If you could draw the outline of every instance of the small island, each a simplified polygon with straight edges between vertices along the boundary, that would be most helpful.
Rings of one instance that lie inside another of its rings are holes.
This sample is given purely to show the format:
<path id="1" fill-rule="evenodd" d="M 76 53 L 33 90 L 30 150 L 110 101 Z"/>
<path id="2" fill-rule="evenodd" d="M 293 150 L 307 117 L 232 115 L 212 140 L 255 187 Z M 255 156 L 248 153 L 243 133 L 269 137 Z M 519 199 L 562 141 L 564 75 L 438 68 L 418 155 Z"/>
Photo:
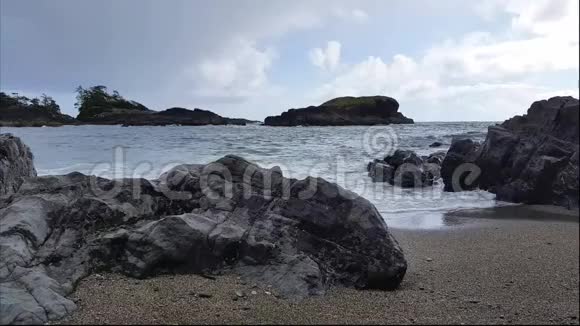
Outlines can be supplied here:
<path id="1" fill-rule="evenodd" d="M 76 106 L 80 112 L 77 119 L 83 123 L 90 124 L 136 126 L 145 126 L 186 125 L 190 126 L 207 125 L 244 125 L 252 121 L 242 119 L 232 119 L 221 116 L 211 111 L 198 109 L 191 110 L 184 108 L 176 107 L 161 111 L 154 111 L 135 101 L 125 99 L 116 91 L 109 95 L 105 86 L 96 86 L 86 89 L 81 87 L 77 88 L 77 101 Z"/>
<path id="2" fill-rule="evenodd" d="M 310 106 L 306 108 L 295 109 L 291 109 L 278 116 L 271 116 L 266 118 L 264 124 L 270 126 L 336 126 L 359 125 L 413 124 L 413 119 L 408 118 L 398 111 L 399 107 L 399 103 L 393 98 L 384 96 L 367 96 L 365 97 L 341 97 L 333 99 L 324 103 L 319 106 Z"/>
<path id="3" fill-rule="evenodd" d="M 98 85 L 86 89 L 80 86 L 76 90 L 77 94 L 75 106 L 79 112 L 76 118 L 61 113 L 59 105 L 50 97 L 43 94 L 40 99 L 36 98 L 30 99 L 15 93 L 11 96 L 5 93 L 0 93 L 0 126 L 13 127 L 34 127 L 72 125 L 112 125 L 135 126 L 155 126 L 178 125 L 190 126 L 213 125 L 246 125 L 260 122 L 244 119 L 223 117 L 211 111 L 199 109 L 190 110 L 185 108 L 175 107 L 160 111 L 151 110 L 144 105 L 135 101 L 126 99 L 116 91 L 109 93 L 106 86 Z"/>

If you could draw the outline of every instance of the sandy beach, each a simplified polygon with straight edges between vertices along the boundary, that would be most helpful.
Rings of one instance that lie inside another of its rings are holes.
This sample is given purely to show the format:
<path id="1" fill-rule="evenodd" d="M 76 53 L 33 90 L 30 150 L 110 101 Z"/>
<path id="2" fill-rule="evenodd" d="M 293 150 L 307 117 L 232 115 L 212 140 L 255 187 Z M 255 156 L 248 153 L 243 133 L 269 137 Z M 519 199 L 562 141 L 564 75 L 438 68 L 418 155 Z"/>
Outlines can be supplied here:
<path id="1" fill-rule="evenodd" d="M 579 296 L 579 226 L 576 212 L 555 215 L 554 211 L 535 208 L 512 208 L 483 210 L 451 214 L 462 222 L 456 226 L 433 230 L 391 229 L 404 249 L 410 267 L 399 291 L 388 292 L 333 288 L 324 296 L 314 297 L 298 302 L 282 299 L 266 284 L 250 284 L 232 274 L 219 276 L 214 280 L 194 275 L 167 275 L 145 280 L 137 280 L 114 274 L 93 275 L 81 282 L 73 296 L 79 307 L 77 311 L 59 323 L 90 323 L 123 324 L 134 323 L 157 324 L 225 323 L 242 324 L 268 323 L 331 324 L 357 323 L 374 324 L 545 324 L 578 324 Z M 516 217 L 506 219 L 505 214 Z"/>

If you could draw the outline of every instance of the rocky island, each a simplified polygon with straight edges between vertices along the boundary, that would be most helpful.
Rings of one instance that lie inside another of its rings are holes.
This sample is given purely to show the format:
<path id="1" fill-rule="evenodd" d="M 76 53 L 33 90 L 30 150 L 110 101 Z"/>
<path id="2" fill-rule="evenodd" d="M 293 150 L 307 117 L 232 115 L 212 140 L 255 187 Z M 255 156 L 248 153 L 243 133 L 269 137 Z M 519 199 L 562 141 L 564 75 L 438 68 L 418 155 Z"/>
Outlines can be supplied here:
<path id="1" fill-rule="evenodd" d="M 112 94 L 109 94 L 105 86 L 95 86 L 87 89 L 80 87 L 77 90 L 77 107 L 79 111 L 78 120 L 83 123 L 90 124 L 138 126 L 154 125 L 158 126 L 169 125 L 186 125 L 190 126 L 205 125 L 244 125 L 252 121 L 242 119 L 232 119 L 223 117 L 210 111 L 198 109 L 191 110 L 177 107 L 168 109 L 163 111 L 154 111 L 137 102 L 126 99 L 114 90 Z"/>
<path id="2" fill-rule="evenodd" d="M 291 179 L 284 177 L 278 168 L 264 169 L 240 157 L 229 155 L 207 165 L 180 165 L 162 175 L 158 180 L 132 179 L 109 180 L 77 173 L 64 175 L 34 177 L 31 152 L 15 137 L 7 135 L 1 138 L 0 162 L 10 162 L 0 170 L 3 176 L 10 175 L 5 198 L 0 196 L 0 221 L 2 228 L 0 235 L 0 320 L 2 324 L 38 324 L 67 316 L 76 309 L 77 304 L 68 298 L 80 280 L 96 272 L 115 272 L 139 279 L 172 273 L 219 274 L 236 274 L 252 282 L 269 285 L 282 297 L 297 298 L 323 294 L 331 286 L 395 290 L 401 282 L 408 266 L 400 246 L 390 233 L 383 218 L 369 201 L 321 178 Z"/>
<path id="3" fill-rule="evenodd" d="M 44 94 L 39 98 L 30 98 L 14 93 L 12 96 L 0 91 L 0 126 L 11 127 L 30 127 L 53 126 L 58 126 L 77 123 L 76 119 L 60 112 L 60 107 L 52 98 Z"/>
<path id="4" fill-rule="evenodd" d="M 499 200 L 532 204 L 544 204 L 562 206 L 569 209 L 579 210 L 579 121 L 580 105 L 578 99 L 571 97 L 554 97 L 549 99 L 534 102 L 523 116 L 516 116 L 498 125 L 489 127 L 486 139 L 482 145 L 469 139 L 458 139 L 453 142 L 442 164 L 441 173 L 447 191 L 458 191 L 479 188 L 495 193 Z"/>
<path id="5" fill-rule="evenodd" d="M 264 124 L 271 126 L 335 126 L 360 125 L 413 124 L 413 119 L 405 117 L 402 113 L 398 112 L 399 104 L 395 99 L 384 96 L 369 96 L 367 97 L 341 97 L 333 99 L 324 103 L 319 106 L 312 106 L 305 108 L 295 109 L 291 109 L 278 116 L 271 116 L 266 118 Z"/>
<path id="6" fill-rule="evenodd" d="M 189 126 L 214 125 L 245 125 L 259 122 L 245 119 L 223 117 L 211 111 L 199 109 L 190 110 L 185 108 L 176 107 L 161 111 L 154 111 L 135 101 L 125 99 L 116 90 L 110 94 L 105 86 L 94 86 L 87 89 L 77 87 L 77 101 L 75 105 L 79 111 L 78 117 L 74 118 L 60 112 L 60 107 L 51 97 L 44 95 L 39 99 L 35 98 L 31 99 L 17 94 L 11 96 L 0 92 L 0 126 L 13 127 L 33 127 L 92 124 L 101 125 L 148 126 L 182 125 Z"/>

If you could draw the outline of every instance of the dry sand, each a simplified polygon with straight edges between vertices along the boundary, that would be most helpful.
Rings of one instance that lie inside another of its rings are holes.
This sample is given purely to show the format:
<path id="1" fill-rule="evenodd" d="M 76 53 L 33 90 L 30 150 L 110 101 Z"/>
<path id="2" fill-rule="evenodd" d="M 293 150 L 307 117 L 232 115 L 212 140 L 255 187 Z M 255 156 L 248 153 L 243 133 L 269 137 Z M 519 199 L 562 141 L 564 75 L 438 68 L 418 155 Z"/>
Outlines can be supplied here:
<path id="1" fill-rule="evenodd" d="M 231 324 L 279 323 L 306 324 L 316 323 L 333 324 L 353 323 L 408 324 L 444 323 L 463 324 L 578 324 L 579 296 L 579 226 L 577 216 L 574 221 L 506 220 L 502 219 L 473 219 L 461 226 L 425 231 L 391 229 L 403 247 L 409 263 L 409 269 L 400 289 L 393 292 L 367 291 L 339 288 L 332 289 L 324 296 L 294 302 L 278 298 L 266 284 L 258 284 L 254 287 L 233 275 L 221 276 L 214 280 L 192 275 L 161 276 L 146 280 L 137 280 L 114 274 L 94 275 L 82 281 L 73 297 L 79 305 L 79 309 L 60 323 L 103 323 L 120 324 L 135 323 L 158 324 L 224 323 Z M 235 291 L 243 291 L 246 297 L 238 298 Z"/>

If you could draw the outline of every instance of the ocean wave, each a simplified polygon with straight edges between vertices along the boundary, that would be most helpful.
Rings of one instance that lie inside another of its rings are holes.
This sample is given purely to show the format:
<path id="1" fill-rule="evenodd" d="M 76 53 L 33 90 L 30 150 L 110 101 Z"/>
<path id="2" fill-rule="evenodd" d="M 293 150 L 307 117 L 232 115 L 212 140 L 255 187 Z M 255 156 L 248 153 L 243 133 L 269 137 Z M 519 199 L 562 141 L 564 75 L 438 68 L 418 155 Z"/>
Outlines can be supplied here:
<path id="1" fill-rule="evenodd" d="M 468 131 L 470 132 L 460 133 L 448 134 L 443 137 L 448 138 L 476 138 L 474 139 L 484 138 L 487 136 L 487 132 L 475 131 Z"/>

